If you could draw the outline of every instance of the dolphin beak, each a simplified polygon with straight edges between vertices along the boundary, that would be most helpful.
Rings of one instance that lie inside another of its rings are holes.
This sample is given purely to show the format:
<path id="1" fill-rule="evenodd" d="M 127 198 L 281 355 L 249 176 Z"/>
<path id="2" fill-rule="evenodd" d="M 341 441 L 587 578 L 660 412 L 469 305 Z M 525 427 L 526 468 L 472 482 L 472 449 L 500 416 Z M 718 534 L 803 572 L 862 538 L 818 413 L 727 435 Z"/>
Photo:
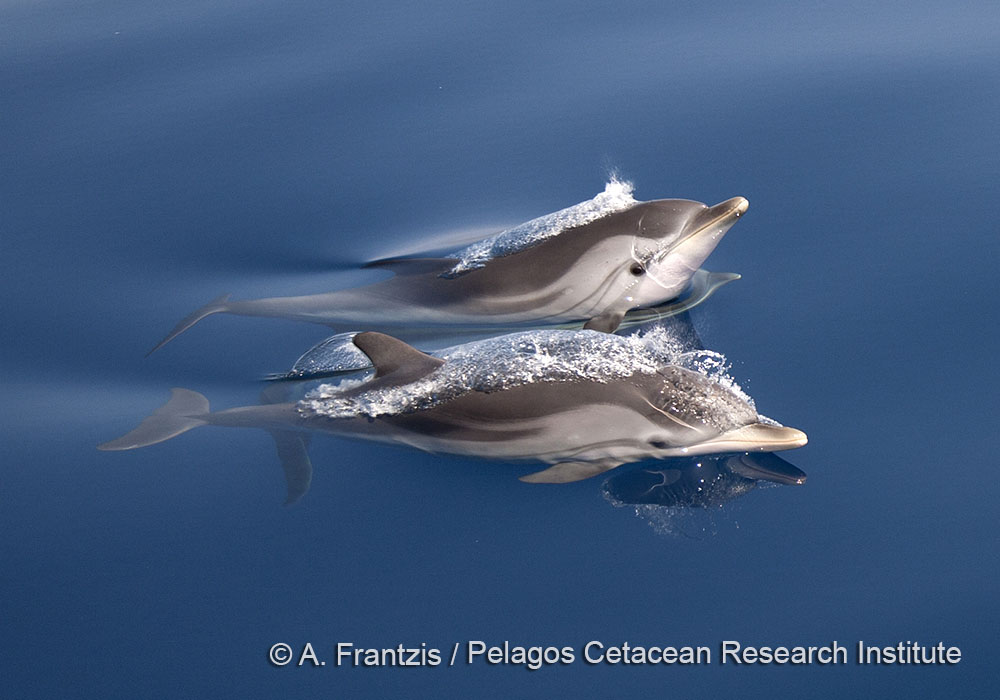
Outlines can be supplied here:
<path id="1" fill-rule="evenodd" d="M 700 224 L 697 228 L 705 228 L 714 224 L 727 224 L 731 225 L 748 210 L 749 204 L 748 200 L 743 197 L 735 197 L 708 208 L 698 219 L 705 222 Z"/>
<path id="2" fill-rule="evenodd" d="M 807 444 L 808 438 L 804 432 L 790 427 L 766 424 L 758 422 L 728 431 L 717 437 L 704 443 L 703 446 L 710 446 L 719 452 L 770 452 L 798 448 Z"/>
<path id="3" fill-rule="evenodd" d="M 724 235 L 747 210 L 749 206 L 748 200 L 743 197 L 735 197 L 710 207 L 707 207 L 695 215 L 685 226 L 680 239 L 673 247 L 677 249 L 686 244 L 690 247 L 698 248 L 705 247 L 705 257 Z"/>
<path id="4" fill-rule="evenodd" d="M 749 204 L 748 200 L 742 197 L 735 197 L 710 207 L 706 207 L 693 216 L 685 225 L 678 239 L 670 246 L 661 250 L 656 257 L 656 262 L 666 262 L 667 266 L 663 273 L 664 278 L 682 277 L 685 271 L 688 278 L 705 260 L 736 221 L 747 211 Z"/>

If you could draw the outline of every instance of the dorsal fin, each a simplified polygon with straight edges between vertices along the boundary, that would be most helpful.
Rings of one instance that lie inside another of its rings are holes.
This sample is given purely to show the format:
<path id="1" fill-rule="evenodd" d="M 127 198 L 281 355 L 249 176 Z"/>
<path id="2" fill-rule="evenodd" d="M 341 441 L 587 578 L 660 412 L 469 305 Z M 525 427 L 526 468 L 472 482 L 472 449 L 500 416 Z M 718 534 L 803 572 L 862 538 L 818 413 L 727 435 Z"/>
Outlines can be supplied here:
<path id="1" fill-rule="evenodd" d="M 376 371 L 375 375 L 376 379 L 392 374 L 399 374 L 401 381 L 411 381 L 424 375 L 444 364 L 444 360 L 428 355 L 394 337 L 377 332 L 361 332 L 353 337 L 353 342 L 371 361 Z"/>
<path id="2" fill-rule="evenodd" d="M 363 268 L 379 268 L 391 270 L 398 276 L 432 273 L 442 273 L 454 267 L 459 262 L 456 258 L 410 257 L 396 257 L 376 260 L 366 263 Z"/>

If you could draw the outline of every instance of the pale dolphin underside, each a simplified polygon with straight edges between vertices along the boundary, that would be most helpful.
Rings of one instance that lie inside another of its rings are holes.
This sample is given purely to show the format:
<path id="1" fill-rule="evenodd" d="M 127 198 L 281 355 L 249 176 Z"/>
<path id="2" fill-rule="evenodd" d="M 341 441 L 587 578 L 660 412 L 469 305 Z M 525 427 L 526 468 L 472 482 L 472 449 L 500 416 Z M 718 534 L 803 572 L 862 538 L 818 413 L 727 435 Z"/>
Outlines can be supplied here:
<path id="1" fill-rule="evenodd" d="M 494 357 L 499 343 L 515 348 L 515 354 L 530 346 L 531 355 L 509 357 L 512 377 L 488 374 L 490 385 L 465 386 L 466 373 L 481 370 L 476 343 L 449 360 L 433 357 L 387 335 L 368 331 L 354 336 L 353 343 L 370 358 L 375 370 L 372 380 L 347 388 L 325 385 L 302 401 L 210 411 L 208 401 L 195 391 L 174 388 L 171 399 L 127 435 L 99 446 L 103 450 L 126 450 L 158 443 L 201 425 L 262 428 L 275 435 L 288 482 L 288 501 L 297 500 L 307 489 L 313 472 L 306 451 L 306 439 L 311 431 L 410 446 L 424 451 L 515 462 L 543 462 L 547 468 L 520 478 L 532 483 L 563 483 L 585 479 L 623 464 L 651 458 L 730 452 L 786 450 L 806 444 L 806 434 L 761 418 L 746 397 L 698 372 L 673 365 L 651 366 L 649 354 L 629 355 L 641 340 L 584 331 L 538 331 L 490 340 L 483 345 Z M 569 364 L 555 349 L 586 342 L 602 350 L 584 358 L 584 364 Z"/>
<path id="2" fill-rule="evenodd" d="M 352 324 L 393 328 L 535 324 L 556 324 L 583 321 L 586 328 L 612 332 L 631 309 L 654 307 L 677 297 L 731 226 L 747 211 L 747 199 L 738 196 L 711 207 L 691 200 L 669 199 L 639 202 L 603 213 L 596 219 L 567 218 L 567 227 L 542 238 L 517 239 L 518 244 L 504 245 L 504 233 L 486 241 L 491 246 L 470 246 L 477 254 L 467 260 L 459 250 L 454 257 L 388 259 L 368 264 L 394 272 L 395 276 L 365 286 L 313 295 L 234 301 L 225 294 L 187 316 L 149 353 L 153 352 L 207 316 L 219 313 L 292 319 L 340 327 Z M 562 221 L 558 213 L 538 220 Z"/>

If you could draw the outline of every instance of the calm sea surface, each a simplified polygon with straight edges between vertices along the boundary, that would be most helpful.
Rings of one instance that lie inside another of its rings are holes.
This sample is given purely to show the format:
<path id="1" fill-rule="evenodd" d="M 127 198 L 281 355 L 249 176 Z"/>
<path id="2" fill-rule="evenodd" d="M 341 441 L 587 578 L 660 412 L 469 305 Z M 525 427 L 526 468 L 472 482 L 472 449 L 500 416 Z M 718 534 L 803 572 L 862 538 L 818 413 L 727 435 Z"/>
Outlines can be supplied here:
<path id="1" fill-rule="evenodd" d="M 995 3 L 371 3 L 14 1 L 0 3 L 0 280 L 3 308 L 0 494 L 0 680 L 10 698 L 443 697 L 996 697 L 999 611 L 996 466 L 1000 146 L 1000 12 Z M 226 291 L 239 298 L 321 292 L 359 282 L 357 264 L 439 236 L 493 231 L 593 197 L 613 171 L 635 183 L 637 199 L 679 197 L 714 203 L 741 194 L 752 206 L 705 266 L 743 274 L 691 314 L 698 331 L 766 414 L 809 433 L 808 447 L 782 455 L 809 475 L 806 485 L 758 489 L 712 510 L 615 507 L 603 497 L 600 478 L 554 488 L 520 483 L 521 468 L 320 437 L 310 447 L 316 471 L 309 495 L 290 508 L 272 445 L 263 431 L 198 430 L 142 451 L 100 454 L 94 446 L 125 433 L 179 385 L 201 391 L 219 408 L 255 403 L 263 374 L 287 369 L 326 329 L 287 321 L 216 315 L 147 359 L 143 354 L 189 311 Z M 497 645 L 574 647 L 578 661 L 535 670 L 483 663 L 433 668 L 335 668 L 333 645 L 441 648 L 471 640 Z M 852 654 L 846 666 L 720 666 L 717 646 L 726 639 L 757 646 L 843 644 Z M 592 639 L 608 645 L 707 645 L 716 655 L 706 666 L 586 665 L 579 650 Z M 911 641 L 960 647 L 957 666 L 856 666 L 852 651 L 859 640 L 882 646 Z M 267 652 L 276 643 L 314 644 L 326 667 L 272 667 Z"/>

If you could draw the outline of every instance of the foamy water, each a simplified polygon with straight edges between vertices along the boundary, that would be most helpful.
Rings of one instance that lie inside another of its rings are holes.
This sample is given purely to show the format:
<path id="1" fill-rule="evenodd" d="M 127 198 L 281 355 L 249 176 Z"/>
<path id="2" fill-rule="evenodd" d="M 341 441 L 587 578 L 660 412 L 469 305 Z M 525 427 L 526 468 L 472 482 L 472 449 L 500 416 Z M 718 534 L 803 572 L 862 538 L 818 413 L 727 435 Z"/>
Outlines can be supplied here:
<path id="1" fill-rule="evenodd" d="M 589 223 L 614 212 L 629 208 L 637 203 L 633 196 L 633 184 L 613 177 L 606 183 L 605 190 L 591 199 L 518 225 L 452 253 L 450 257 L 458 258 L 459 262 L 449 271 L 448 275 L 457 275 L 485 265 L 489 260 L 513 254 L 561 233 L 568 229 Z"/>
<path id="2" fill-rule="evenodd" d="M 322 385 L 308 394 L 299 404 L 301 412 L 336 418 L 391 415 L 426 409 L 474 391 L 493 392 L 539 382 L 586 381 L 604 383 L 638 374 L 652 374 L 671 365 L 694 371 L 723 387 L 741 403 L 755 411 L 753 400 L 745 394 L 728 372 L 729 365 L 722 353 L 687 348 L 680 338 L 663 326 L 657 326 L 645 333 L 622 336 L 591 331 L 540 330 L 521 332 L 447 348 L 433 354 L 447 362 L 414 382 L 400 386 L 381 388 L 345 396 L 346 392 L 361 385 L 357 380 Z M 352 346 L 349 333 L 339 337 L 344 344 Z"/>

